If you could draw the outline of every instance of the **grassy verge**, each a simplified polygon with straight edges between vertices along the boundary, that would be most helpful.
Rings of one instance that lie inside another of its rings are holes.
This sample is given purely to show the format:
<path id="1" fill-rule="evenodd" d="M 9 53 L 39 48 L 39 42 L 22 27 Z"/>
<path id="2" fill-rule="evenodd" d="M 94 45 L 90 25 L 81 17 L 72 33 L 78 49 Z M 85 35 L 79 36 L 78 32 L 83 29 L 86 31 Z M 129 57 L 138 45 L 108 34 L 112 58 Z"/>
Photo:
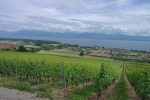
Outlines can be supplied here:
<path id="1" fill-rule="evenodd" d="M 56 82 L 55 83 L 53 82 L 45 84 L 33 85 L 30 84 L 26 82 L 16 81 L 12 78 L 10 77 L 0 77 L 0 87 L 5 87 L 11 89 L 16 89 L 22 91 L 24 91 L 32 93 L 36 93 L 38 97 L 45 98 L 49 98 L 51 100 L 52 96 L 51 98 L 51 92 L 52 90 L 57 88 L 57 84 L 55 84 Z"/>
<path id="2" fill-rule="evenodd" d="M 64 97 L 68 100 L 86 100 L 87 96 L 91 95 L 90 94 L 95 92 L 96 90 L 95 86 L 93 85 L 89 85 L 91 86 L 82 87 L 84 88 L 79 88 L 75 90 L 72 92 L 69 93 Z"/>

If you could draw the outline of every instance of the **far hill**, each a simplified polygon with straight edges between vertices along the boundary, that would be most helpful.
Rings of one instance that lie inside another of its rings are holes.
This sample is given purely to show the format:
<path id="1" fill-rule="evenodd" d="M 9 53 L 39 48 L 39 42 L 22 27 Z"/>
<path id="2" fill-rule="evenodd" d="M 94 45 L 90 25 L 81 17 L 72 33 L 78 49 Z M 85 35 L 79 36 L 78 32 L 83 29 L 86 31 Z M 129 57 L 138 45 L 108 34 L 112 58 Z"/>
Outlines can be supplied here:
<path id="1" fill-rule="evenodd" d="M 20 30 L 22 31 L 12 32 L 0 31 L 0 37 L 3 38 L 22 38 L 22 37 L 24 38 L 35 39 L 40 37 L 41 38 L 44 40 L 48 38 L 48 37 L 51 38 L 72 38 L 76 39 L 74 38 L 80 39 L 78 38 L 85 39 L 94 39 L 109 40 L 122 40 L 137 41 L 150 41 L 150 36 L 136 36 L 126 35 L 118 33 L 113 34 L 97 33 L 84 33 L 68 32 L 50 32 L 44 31 L 28 30 Z"/>

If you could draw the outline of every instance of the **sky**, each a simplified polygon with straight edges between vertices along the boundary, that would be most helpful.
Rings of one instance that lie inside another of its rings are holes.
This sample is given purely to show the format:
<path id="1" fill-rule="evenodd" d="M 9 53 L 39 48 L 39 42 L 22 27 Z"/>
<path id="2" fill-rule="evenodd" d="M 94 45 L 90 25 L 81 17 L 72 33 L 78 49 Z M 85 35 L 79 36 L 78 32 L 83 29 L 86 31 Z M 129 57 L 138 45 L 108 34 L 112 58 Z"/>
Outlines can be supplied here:
<path id="1" fill-rule="evenodd" d="M 54 32 L 77 32 L 84 33 L 82 32 L 97 33 L 115 34 L 138 35 L 150 35 L 150 0 L 0 0 L 0 31 L 8 31 L 31 30 L 36 30 Z"/>

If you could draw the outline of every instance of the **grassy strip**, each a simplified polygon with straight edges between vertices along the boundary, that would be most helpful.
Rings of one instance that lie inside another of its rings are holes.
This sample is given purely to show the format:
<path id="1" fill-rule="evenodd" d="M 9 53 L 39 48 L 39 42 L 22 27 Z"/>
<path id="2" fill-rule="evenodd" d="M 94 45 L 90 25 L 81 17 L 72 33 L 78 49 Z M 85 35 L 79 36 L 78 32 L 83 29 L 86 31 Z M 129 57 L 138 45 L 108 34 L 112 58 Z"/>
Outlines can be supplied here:
<path id="1" fill-rule="evenodd" d="M 117 96 L 117 100 L 128 100 L 128 94 L 127 93 L 128 89 L 126 88 L 128 88 L 126 83 L 125 82 L 124 78 L 123 76 L 117 85 L 115 89 Z"/>
<path id="2" fill-rule="evenodd" d="M 21 60 L 30 61 L 44 61 L 49 64 L 56 63 L 64 62 L 66 64 L 78 64 L 90 66 L 98 66 L 103 62 L 107 62 L 105 61 L 98 60 L 87 58 L 82 57 L 66 56 L 56 55 L 48 54 L 50 55 L 45 54 L 29 53 L 14 52 L 0 51 L 1 58 L 13 59 L 16 58 Z"/>
<path id="3" fill-rule="evenodd" d="M 90 94 L 95 92 L 96 90 L 95 86 L 93 85 L 89 85 L 91 86 L 82 87 L 84 88 L 79 88 L 75 90 L 72 92 L 69 93 L 64 97 L 68 100 L 86 100 L 87 96 L 90 95 Z"/>
<path id="4" fill-rule="evenodd" d="M 124 75 L 122 75 L 119 82 L 117 83 L 115 88 L 114 89 L 114 90 L 108 98 L 110 98 L 107 100 L 129 100 L 129 97 L 127 92 L 128 90 L 127 84 L 125 82 Z"/>

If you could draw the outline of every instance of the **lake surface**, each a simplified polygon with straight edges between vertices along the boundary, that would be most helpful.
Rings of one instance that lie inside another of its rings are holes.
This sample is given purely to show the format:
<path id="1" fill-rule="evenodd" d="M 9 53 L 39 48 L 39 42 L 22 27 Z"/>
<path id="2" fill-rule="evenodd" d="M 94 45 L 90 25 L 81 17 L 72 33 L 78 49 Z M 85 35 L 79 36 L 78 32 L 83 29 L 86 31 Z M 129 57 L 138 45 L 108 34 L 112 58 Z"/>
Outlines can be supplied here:
<path id="1" fill-rule="evenodd" d="M 84 46 L 97 46 L 111 48 L 119 48 L 131 50 L 139 50 L 150 51 L 150 41 L 134 41 L 118 40 L 106 40 L 90 39 L 72 39 L 56 38 L 50 38 L 45 40 L 53 40 L 58 41 L 64 43 L 76 44 Z"/>

